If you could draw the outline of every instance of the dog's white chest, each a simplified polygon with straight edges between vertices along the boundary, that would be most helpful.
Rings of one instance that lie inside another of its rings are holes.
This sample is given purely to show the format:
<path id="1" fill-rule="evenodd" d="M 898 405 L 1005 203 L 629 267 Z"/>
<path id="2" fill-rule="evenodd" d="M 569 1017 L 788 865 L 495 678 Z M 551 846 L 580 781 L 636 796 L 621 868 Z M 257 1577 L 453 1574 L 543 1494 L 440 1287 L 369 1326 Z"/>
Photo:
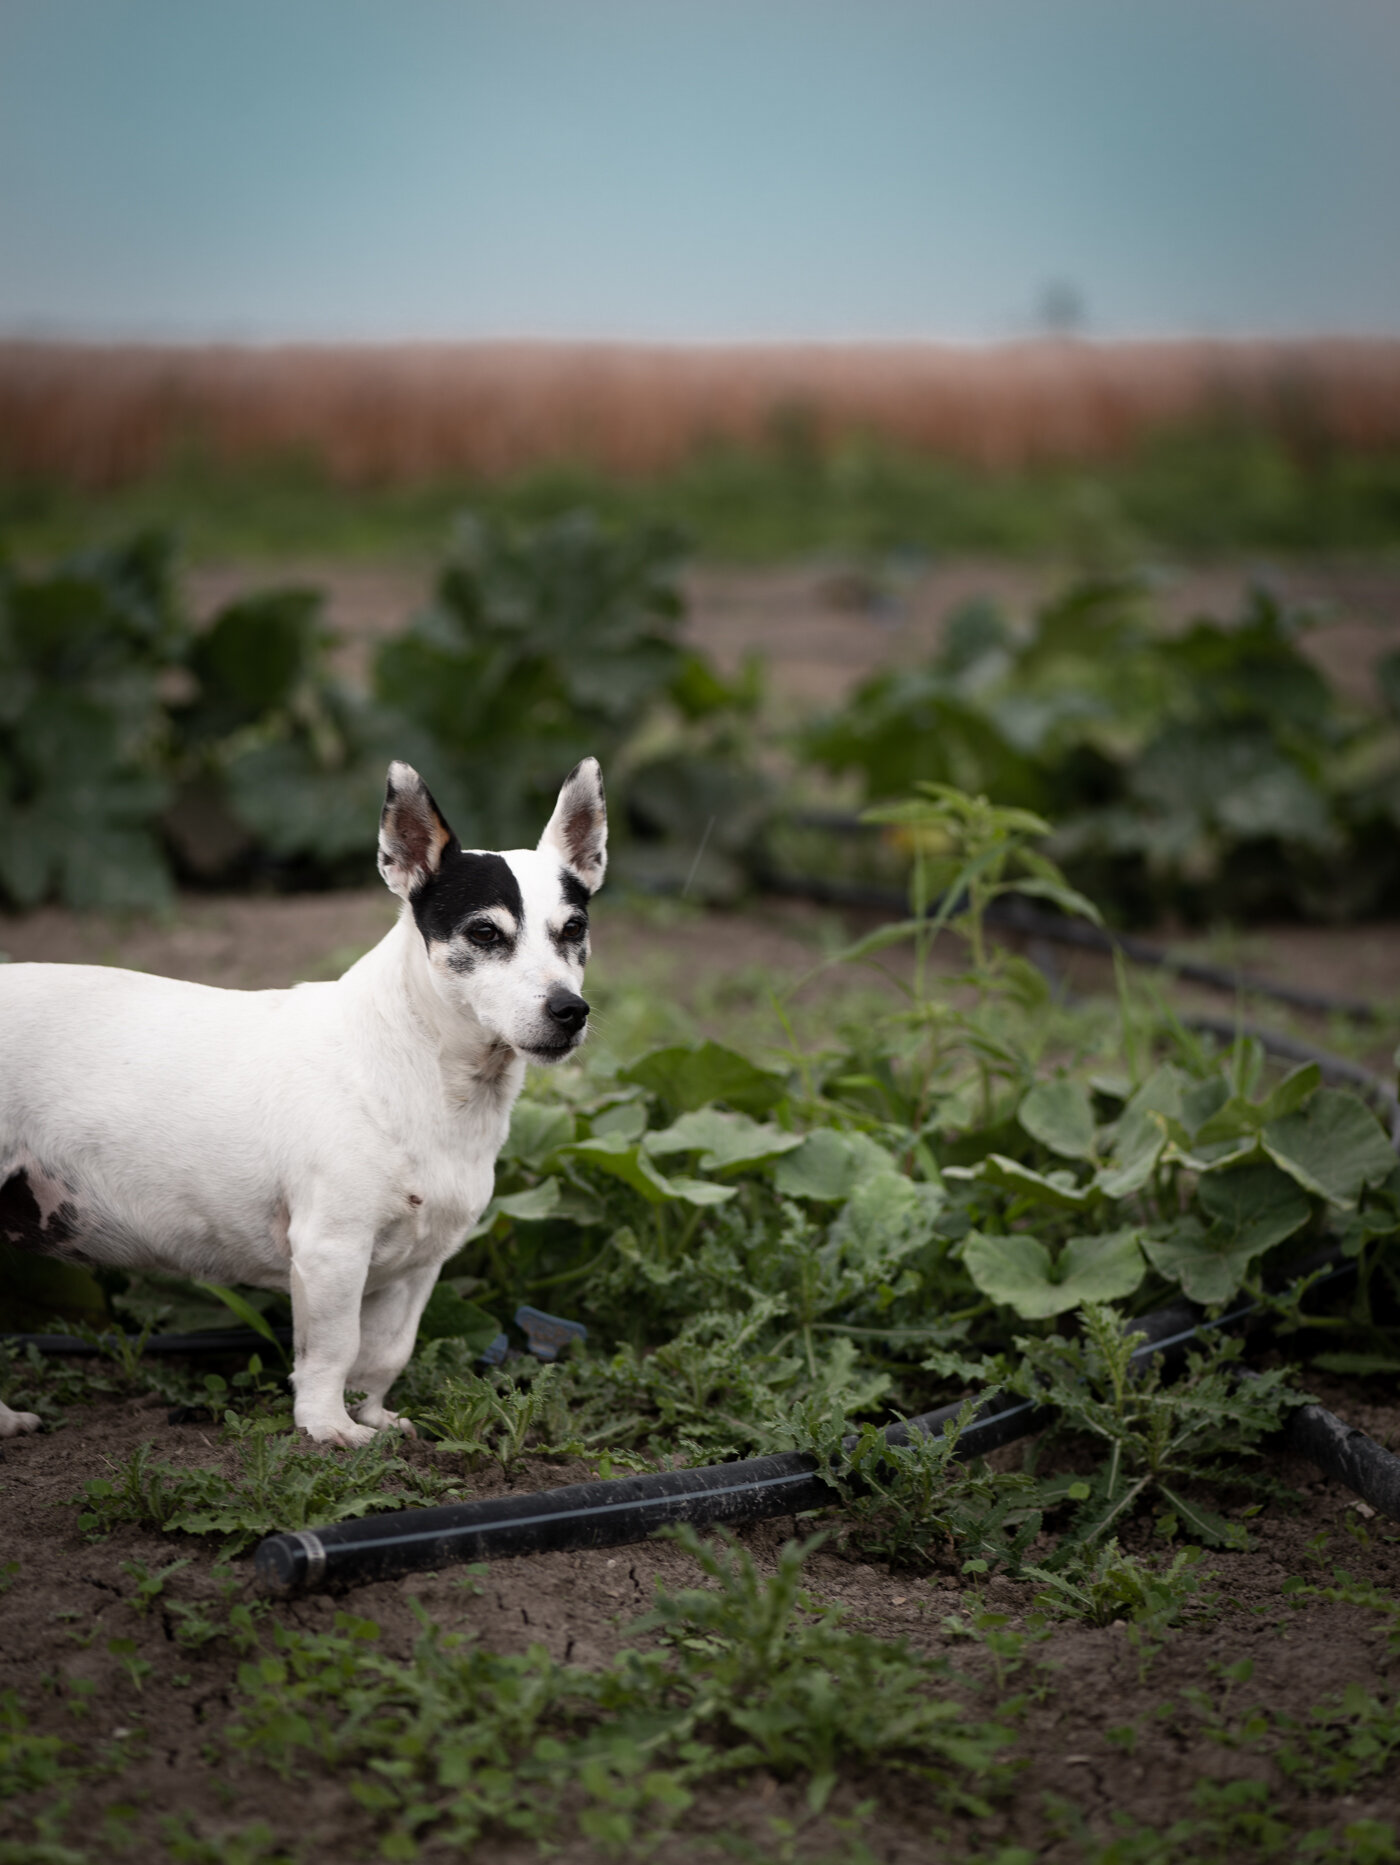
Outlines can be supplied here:
<path id="1" fill-rule="evenodd" d="M 494 1159 L 410 1171 L 405 1178 L 398 1210 L 377 1234 L 373 1257 L 373 1268 L 390 1263 L 399 1268 L 412 1263 L 440 1262 L 453 1252 L 489 1202 L 494 1184 Z"/>
<path id="2" fill-rule="evenodd" d="M 417 1264 L 440 1263 L 455 1252 L 490 1200 L 494 1186 L 495 1161 L 509 1126 L 509 1100 L 492 1097 L 488 1103 L 426 1110 L 417 1137 L 404 1143 L 391 1171 L 389 1195 L 376 1230 L 371 1267 L 372 1280 Z"/>

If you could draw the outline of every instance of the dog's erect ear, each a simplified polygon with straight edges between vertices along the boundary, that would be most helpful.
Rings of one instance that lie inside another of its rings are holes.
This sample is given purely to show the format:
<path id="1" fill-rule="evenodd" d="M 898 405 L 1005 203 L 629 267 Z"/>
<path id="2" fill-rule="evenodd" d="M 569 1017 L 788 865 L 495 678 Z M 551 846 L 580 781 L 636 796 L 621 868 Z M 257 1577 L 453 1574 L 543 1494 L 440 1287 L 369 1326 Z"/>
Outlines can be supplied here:
<path id="1" fill-rule="evenodd" d="M 605 876 L 607 828 L 603 780 L 597 759 L 589 756 L 581 761 L 565 780 L 552 815 L 539 844 L 541 852 L 556 851 L 563 863 L 577 875 L 591 891 L 596 891 Z"/>
<path id="2" fill-rule="evenodd" d="M 394 760 L 389 767 L 385 801 L 381 816 L 378 850 L 378 868 L 389 888 L 405 900 L 439 869 L 443 853 L 456 840 L 418 773 L 408 764 Z"/>

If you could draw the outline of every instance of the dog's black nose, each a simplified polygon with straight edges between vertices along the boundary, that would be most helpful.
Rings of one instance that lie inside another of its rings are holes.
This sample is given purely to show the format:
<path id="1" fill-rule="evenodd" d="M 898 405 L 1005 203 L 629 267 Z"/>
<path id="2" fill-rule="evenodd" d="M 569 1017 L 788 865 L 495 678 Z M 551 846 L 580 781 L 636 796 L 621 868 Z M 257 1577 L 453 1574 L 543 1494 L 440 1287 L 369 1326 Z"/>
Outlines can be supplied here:
<path id="1" fill-rule="evenodd" d="M 547 1000 L 547 1009 L 551 1017 L 561 1026 L 571 1034 L 580 1030 L 587 1019 L 590 1005 L 576 993 L 562 989 L 552 993 Z"/>

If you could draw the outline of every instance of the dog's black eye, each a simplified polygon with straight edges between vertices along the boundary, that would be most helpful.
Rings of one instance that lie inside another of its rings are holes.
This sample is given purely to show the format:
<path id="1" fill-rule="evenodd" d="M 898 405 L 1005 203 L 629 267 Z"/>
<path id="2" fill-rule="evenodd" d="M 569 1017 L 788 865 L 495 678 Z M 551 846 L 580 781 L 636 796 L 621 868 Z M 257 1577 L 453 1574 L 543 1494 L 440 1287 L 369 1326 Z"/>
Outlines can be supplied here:
<path id="1" fill-rule="evenodd" d="M 566 939 L 573 941 L 581 940 L 587 933 L 587 922 L 579 916 L 574 916 L 567 921 L 562 930 L 562 936 Z"/>
<path id="2" fill-rule="evenodd" d="M 482 947 L 489 947 L 500 943 L 503 936 L 499 928 L 493 922 L 478 922 L 468 928 L 467 936 L 473 944 Z"/>

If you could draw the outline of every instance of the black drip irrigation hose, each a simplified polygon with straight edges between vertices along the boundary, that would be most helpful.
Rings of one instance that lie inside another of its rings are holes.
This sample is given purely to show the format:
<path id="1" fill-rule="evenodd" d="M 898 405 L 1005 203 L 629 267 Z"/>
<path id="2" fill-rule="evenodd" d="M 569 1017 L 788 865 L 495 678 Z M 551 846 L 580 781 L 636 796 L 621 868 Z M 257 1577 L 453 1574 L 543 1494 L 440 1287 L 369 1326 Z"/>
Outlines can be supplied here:
<path id="1" fill-rule="evenodd" d="M 719 1465 L 566 1486 L 536 1493 L 373 1517 L 267 1537 L 255 1552 L 255 1582 L 264 1593 L 283 1598 L 328 1587 L 364 1584 L 451 1565 L 534 1553 L 607 1547 L 639 1542 L 667 1524 L 736 1525 L 832 1505 L 841 1497 L 809 1453 L 791 1452 Z M 1354 1489 L 1378 1511 L 1400 1519 L 1400 1459 L 1317 1407 L 1307 1407 L 1294 1447 Z M 1185 1301 L 1130 1322 L 1133 1332 L 1146 1335 L 1131 1358 L 1178 1357 L 1206 1331 L 1238 1326 L 1260 1309 L 1251 1299 L 1211 1321 Z M 999 1396 L 978 1406 L 953 1448 L 958 1459 L 973 1459 L 1025 1437 L 1047 1424 L 1048 1412 L 1033 1399 Z M 884 1435 L 893 1446 L 913 1435 L 937 1435 L 964 1410 L 960 1403 L 893 1424 Z M 1355 1264 L 1333 1251 L 1312 1267 L 1325 1280 L 1354 1273 Z"/>
<path id="2" fill-rule="evenodd" d="M 146 1337 L 109 1331 L 101 1335 L 35 1334 L 0 1333 L 0 1343 L 22 1351 L 31 1346 L 42 1354 L 84 1356 L 116 1354 L 124 1346 L 150 1354 L 221 1355 L 258 1351 L 269 1345 L 266 1337 L 250 1329 L 241 1328 L 178 1334 L 152 1334 Z M 272 1331 L 280 1346 L 290 1346 L 293 1337 L 291 1328 L 275 1327 Z"/>
<path id="3" fill-rule="evenodd" d="M 988 921 L 1005 929 L 1075 947 L 1111 954 L 1116 949 L 1133 962 L 1170 971 L 1181 979 L 1225 992 L 1263 997 L 1308 1013 L 1345 1016 L 1354 1021 L 1371 1024 L 1380 1020 L 1375 1006 L 1365 1000 L 1333 995 L 1176 955 L 1161 945 L 1130 934 L 1114 932 L 1040 909 L 1017 897 L 1012 895 L 991 903 Z"/>
<path id="4" fill-rule="evenodd" d="M 1377 1512 L 1391 1520 L 1400 1521 L 1400 1458 L 1320 1405 L 1310 1404 L 1293 1411 L 1282 1436 L 1287 1449 L 1309 1460 L 1345 1485 Z"/>

